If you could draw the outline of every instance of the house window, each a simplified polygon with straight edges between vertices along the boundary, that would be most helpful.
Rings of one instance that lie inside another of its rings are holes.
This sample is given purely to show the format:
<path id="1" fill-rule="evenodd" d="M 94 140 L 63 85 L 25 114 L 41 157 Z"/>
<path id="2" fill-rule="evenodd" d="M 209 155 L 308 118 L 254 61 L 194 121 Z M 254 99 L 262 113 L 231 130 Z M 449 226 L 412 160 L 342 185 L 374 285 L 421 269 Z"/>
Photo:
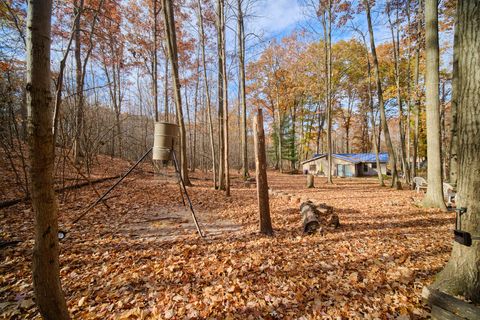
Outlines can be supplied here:
<path id="1" fill-rule="evenodd" d="M 368 164 L 363 164 L 363 170 L 364 172 L 368 172 L 369 170 Z"/>
<path id="2" fill-rule="evenodd" d="M 377 164 L 376 163 L 372 163 L 372 169 L 376 169 L 377 168 Z"/>
<path id="3" fill-rule="evenodd" d="M 316 171 L 316 164 L 313 164 L 309 166 L 309 170 L 311 173 L 315 173 Z"/>

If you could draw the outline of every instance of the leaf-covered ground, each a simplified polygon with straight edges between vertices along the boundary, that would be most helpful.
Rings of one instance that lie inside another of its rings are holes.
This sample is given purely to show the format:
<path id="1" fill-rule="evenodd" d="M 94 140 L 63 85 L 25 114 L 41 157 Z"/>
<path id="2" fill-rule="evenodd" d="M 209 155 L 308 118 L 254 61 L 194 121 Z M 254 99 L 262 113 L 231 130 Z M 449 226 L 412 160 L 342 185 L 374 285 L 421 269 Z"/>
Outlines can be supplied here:
<path id="1" fill-rule="evenodd" d="M 71 315 L 76 319 L 354 319 L 428 319 L 428 309 L 420 298 L 421 288 L 429 284 L 447 260 L 451 247 L 452 214 L 418 208 L 414 204 L 419 196 L 410 190 L 399 191 L 379 187 L 374 178 L 336 179 L 334 185 L 327 185 L 324 179 L 316 178 L 316 189 L 305 189 L 305 176 L 269 172 L 270 188 L 295 196 L 272 196 L 270 203 L 275 236 L 266 238 L 257 233 L 258 219 L 255 188 L 248 188 L 237 178 L 233 178 L 232 197 L 226 198 L 222 192 L 213 190 L 205 175 L 197 173 L 189 191 L 200 221 L 209 234 L 204 241 L 198 237 L 188 215 L 182 207 L 178 187 L 172 179 L 155 179 L 148 173 L 136 173 L 117 188 L 107 202 L 109 208 L 100 204 L 75 226 L 70 223 L 96 196 L 92 189 L 86 187 L 69 196 L 60 206 L 60 226 L 69 231 L 68 236 L 61 244 L 61 278 Z M 23 240 L 17 246 L 0 250 L 0 313 L 5 318 L 36 318 L 38 313 L 33 301 L 33 291 L 30 271 L 33 242 L 33 214 L 28 204 L 23 203 L 0 211 L 2 238 Z M 340 218 L 341 228 L 309 236 L 302 235 L 297 197 L 326 203 L 334 207 Z M 96 185 L 100 192 L 106 190 L 112 182 Z"/>

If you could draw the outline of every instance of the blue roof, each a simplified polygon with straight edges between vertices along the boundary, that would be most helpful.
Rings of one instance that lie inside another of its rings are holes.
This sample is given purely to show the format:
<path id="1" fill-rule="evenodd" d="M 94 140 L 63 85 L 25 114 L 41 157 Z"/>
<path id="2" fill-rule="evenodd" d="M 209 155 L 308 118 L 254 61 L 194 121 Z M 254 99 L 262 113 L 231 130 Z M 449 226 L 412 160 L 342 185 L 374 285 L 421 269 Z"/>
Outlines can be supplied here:
<path id="1" fill-rule="evenodd" d="M 351 162 L 353 163 L 372 162 L 376 162 L 376 154 L 374 153 L 343 153 L 339 154 L 332 154 L 332 156 L 338 159 Z M 388 153 L 379 153 L 379 162 L 382 163 L 387 163 L 389 158 Z M 326 154 L 314 154 L 314 155 L 311 160 L 304 161 L 305 163 L 326 156 Z"/>
<path id="2" fill-rule="evenodd" d="M 376 154 L 374 153 L 364 153 L 350 154 L 344 153 L 346 154 L 333 154 L 334 157 L 344 160 L 356 163 L 367 162 L 376 162 Z M 379 153 L 379 162 L 384 163 L 388 162 L 389 157 L 387 153 Z"/>

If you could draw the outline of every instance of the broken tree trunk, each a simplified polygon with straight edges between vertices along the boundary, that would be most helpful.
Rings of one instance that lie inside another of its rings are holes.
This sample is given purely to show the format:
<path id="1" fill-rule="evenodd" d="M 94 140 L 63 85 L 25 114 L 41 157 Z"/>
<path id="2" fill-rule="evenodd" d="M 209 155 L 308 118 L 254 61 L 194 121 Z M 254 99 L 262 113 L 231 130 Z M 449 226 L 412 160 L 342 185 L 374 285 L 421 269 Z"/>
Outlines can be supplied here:
<path id="1" fill-rule="evenodd" d="M 265 137 L 263 123 L 263 118 L 262 109 L 259 108 L 256 116 L 254 119 L 254 128 L 255 132 L 254 137 L 256 165 L 256 171 L 257 193 L 260 217 L 260 233 L 268 235 L 273 235 L 273 231 L 271 223 L 269 204 L 268 184 L 266 171 L 267 165 L 265 147 Z"/>

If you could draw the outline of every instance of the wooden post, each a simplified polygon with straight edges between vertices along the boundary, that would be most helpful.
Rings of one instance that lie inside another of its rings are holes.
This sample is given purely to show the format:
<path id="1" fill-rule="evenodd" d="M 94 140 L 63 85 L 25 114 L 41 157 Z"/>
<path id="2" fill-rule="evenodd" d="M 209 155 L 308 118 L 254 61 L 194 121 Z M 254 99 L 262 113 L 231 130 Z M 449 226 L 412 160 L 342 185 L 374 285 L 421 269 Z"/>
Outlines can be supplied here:
<path id="1" fill-rule="evenodd" d="M 307 177 L 307 188 L 314 188 L 314 176 L 312 174 L 308 174 Z"/>
<path id="2" fill-rule="evenodd" d="M 255 155 L 256 161 L 256 171 L 257 193 L 260 217 L 260 233 L 268 235 L 273 235 L 273 231 L 271 223 L 269 204 L 268 184 L 267 179 L 266 166 L 265 137 L 264 133 L 262 109 L 258 108 L 257 116 L 253 119 L 254 132 Z"/>

